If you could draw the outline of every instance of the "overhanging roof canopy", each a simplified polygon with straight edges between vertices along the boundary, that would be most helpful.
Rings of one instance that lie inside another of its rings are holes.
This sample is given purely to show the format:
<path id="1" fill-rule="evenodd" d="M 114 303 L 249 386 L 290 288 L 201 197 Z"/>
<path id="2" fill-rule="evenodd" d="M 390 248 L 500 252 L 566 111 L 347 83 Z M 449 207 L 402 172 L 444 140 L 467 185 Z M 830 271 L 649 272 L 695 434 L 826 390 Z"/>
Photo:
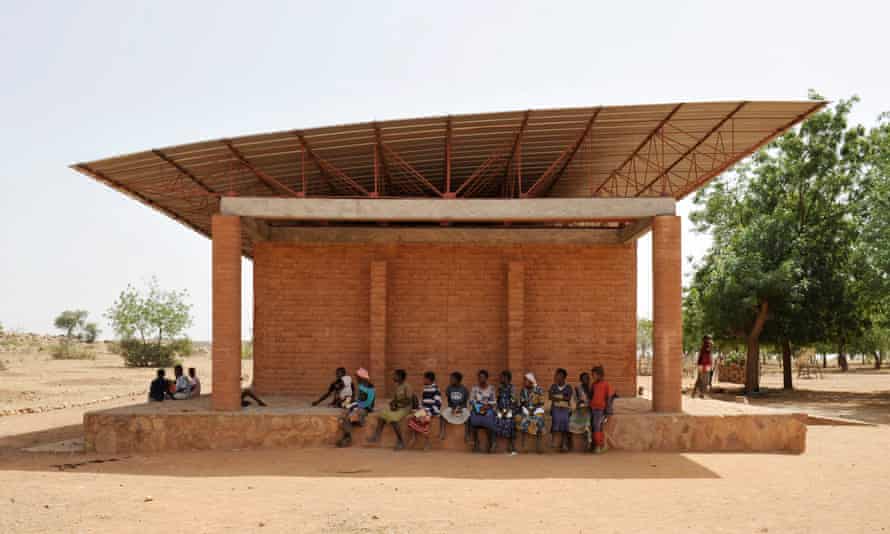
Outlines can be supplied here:
<path id="1" fill-rule="evenodd" d="M 273 197 L 350 197 L 509 198 L 672 197 L 679 200 L 827 103 L 823 102 L 759 102 L 737 101 L 533 110 L 383 121 L 251 135 L 175 146 L 73 165 L 76 169 L 159 210 L 209 237 L 211 215 L 218 212 L 220 196 Z M 250 236 L 245 233 L 245 253 L 250 254 Z"/>

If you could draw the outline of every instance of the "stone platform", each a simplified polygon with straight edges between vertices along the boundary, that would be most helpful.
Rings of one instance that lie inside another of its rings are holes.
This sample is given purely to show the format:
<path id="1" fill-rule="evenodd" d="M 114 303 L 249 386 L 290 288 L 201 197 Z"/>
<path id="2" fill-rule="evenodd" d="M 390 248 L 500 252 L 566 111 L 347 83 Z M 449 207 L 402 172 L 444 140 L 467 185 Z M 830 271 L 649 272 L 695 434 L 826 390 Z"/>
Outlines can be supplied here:
<path id="1" fill-rule="evenodd" d="M 310 408 L 308 401 L 288 398 L 269 398 L 267 409 L 253 406 L 237 412 L 216 412 L 209 409 L 209 397 L 197 399 L 136 405 L 85 413 L 84 418 L 85 447 L 87 451 L 111 454 L 124 453 L 149 453 L 180 450 L 224 450 L 266 447 L 333 447 L 339 436 L 337 418 L 341 411 L 330 408 Z M 616 414 L 609 419 L 605 429 L 609 446 L 616 450 L 675 452 L 756 452 L 803 453 L 806 441 L 806 414 L 761 413 L 725 415 L 658 414 L 648 411 L 648 400 L 636 398 L 616 400 Z M 465 443 L 463 426 L 448 425 L 445 441 L 438 439 L 438 421 L 434 421 L 432 449 L 469 451 L 472 445 Z M 377 423 L 373 414 L 364 428 L 356 428 L 353 434 L 353 446 L 392 447 L 395 441 L 393 430 L 385 427 L 381 442 L 373 445 L 366 443 L 366 437 Z M 550 434 L 543 436 L 544 451 L 549 452 Z M 574 445 L 577 450 L 582 447 L 582 436 L 576 436 Z M 529 449 L 534 448 L 534 436 L 528 436 L 526 442 Z M 505 451 L 506 442 L 501 440 L 497 449 Z M 419 438 L 413 447 L 422 448 L 423 440 Z M 409 430 L 403 425 L 403 432 L 407 439 Z M 484 445 L 484 433 L 480 437 Z"/>

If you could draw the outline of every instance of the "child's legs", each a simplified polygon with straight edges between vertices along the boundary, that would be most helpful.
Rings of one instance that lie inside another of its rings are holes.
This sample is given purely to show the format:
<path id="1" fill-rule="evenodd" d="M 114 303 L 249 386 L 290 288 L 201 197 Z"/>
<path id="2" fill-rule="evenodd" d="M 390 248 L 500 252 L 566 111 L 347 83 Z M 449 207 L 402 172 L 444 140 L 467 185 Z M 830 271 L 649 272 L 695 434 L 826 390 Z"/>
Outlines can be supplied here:
<path id="1" fill-rule="evenodd" d="M 604 439 L 603 426 L 605 415 L 603 410 L 593 410 L 591 416 L 591 422 L 593 437 L 593 442 L 596 446 L 600 446 L 604 444 Z"/>

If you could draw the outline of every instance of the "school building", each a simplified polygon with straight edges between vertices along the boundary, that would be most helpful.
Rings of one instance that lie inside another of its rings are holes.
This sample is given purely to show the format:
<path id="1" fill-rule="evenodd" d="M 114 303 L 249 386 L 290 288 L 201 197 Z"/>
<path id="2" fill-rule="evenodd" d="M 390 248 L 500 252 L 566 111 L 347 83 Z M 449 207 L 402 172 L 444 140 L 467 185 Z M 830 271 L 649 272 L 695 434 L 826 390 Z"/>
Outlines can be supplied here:
<path id="1" fill-rule="evenodd" d="M 181 145 L 73 165 L 76 170 L 122 192 L 212 239 L 212 408 L 220 411 L 240 410 L 242 256 L 253 261 L 254 388 L 261 394 L 304 396 L 324 390 L 335 366 L 366 367 L 384 395 L 393 369 L 405 368 L 416 386 L 423 371 L 434 370 L 444 383 L 450 370 L 460 370 L 471 386 L 478 369 L 511 370 L 517 378 L 530 369 L 546 384 L 557 367 L 565 367 L 574 383 L 579 373 L 601 363 L 621 396 L 636 395 L 637 238 L 652 232 L 654 339 L 652 408 L 659 413 L 681 411 L 682 318 L 681 223 L 675 204 L 824 105 L 824 101 L 785 102 L 736 101 L 532 110 L 382 121 L 258 134 Z"/>

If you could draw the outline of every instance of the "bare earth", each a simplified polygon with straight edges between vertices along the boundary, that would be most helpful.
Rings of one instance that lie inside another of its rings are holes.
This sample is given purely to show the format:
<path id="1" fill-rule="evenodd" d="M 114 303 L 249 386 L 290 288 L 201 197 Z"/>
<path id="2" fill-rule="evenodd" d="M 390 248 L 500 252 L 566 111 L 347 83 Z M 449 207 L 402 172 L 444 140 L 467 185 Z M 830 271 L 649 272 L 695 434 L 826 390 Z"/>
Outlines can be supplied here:
<path id="1" fill-rule="evenodd" d="M 758 454 L 655 454 L 611 452 L 605 456 L 563 455 L 488 456 L 459 453 L 392 452 L 387 450 L 266 450 L 109 457 L 76 451 L 83 411 L 143 401 L 151 369 L 122 369 L 118 356 L 101 354 L 96 361 L 54 361 L 41 354 L 0 354 L 8 370 L 0 372 L 0 411 L 29 408 L 43 412 L 0 416 L 0 532 L 402 532 L 510 532 L 550 530 L 568 532 L 890 532 L 890 450 L 890 374 L 858 370 L 848 374 L 830 373 L 822 380 L 797 381 L 800 392 L 771 392 L 745 406 L 731 394 L 719 396 L 730 401 L 685 399 L 689 412 L 722 413 L 771 407 L 794 410 L 824 411 L 823 415 L 875 422 L 869 426 L 810 426 L 807 452 L 799 456 Z M 65 441 L 73 442 L 72 453 L 25 452 L 21 449 Z M 209 378 L 209 358 L 203 355 L 186 361 Z M 765 386 L 780 385 L 781 376 L 766 375 Z"/>

